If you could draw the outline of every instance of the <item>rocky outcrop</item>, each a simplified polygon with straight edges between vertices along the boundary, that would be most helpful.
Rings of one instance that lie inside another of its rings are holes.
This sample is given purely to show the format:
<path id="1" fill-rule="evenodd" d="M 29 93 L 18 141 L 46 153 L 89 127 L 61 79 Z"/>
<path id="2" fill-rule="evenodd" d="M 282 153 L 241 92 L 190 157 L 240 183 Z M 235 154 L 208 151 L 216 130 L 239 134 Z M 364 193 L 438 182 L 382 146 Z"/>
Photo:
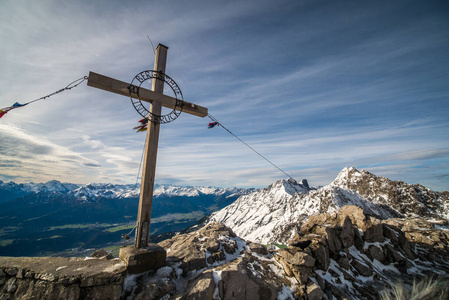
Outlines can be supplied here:
<path id="1" fill-rule="evenodd" d="M 344 206 L 335 214 L 324 214 L 310 217 L 308 221 L 300 227 L 300 231 L 290 242 L 290 246 L 286 249 L 277 252 L 277 259 L 282 265 L 287 276 L 294 276 L 303 291 L 307 292 L 309 284 L 316 283 L 319 289 L 330 299 L 334 297 L 341 299 L 346 297 L 352 299 L 379 299 L 379 291 L 386 286 L 393 286 L 398 280 L 412 285 L 415 278 L 432 275 L 449 277 L 449 230 L 446 220 L 430 221 L 422 219 L 398 219 L 380 220 L 365 214 L 361 208 L 354 206 Z M 310 246 L 305 249 L 293 246 L 305 241 L 310 241 Z"/>
<path id="2" fill-rule="evenodd" d="M 331 185 L 336 186 L 355 191 L 360 195 L 371 202 L 391 207 L 397 211 L 409 217 L 433 217 L 449 219 L 449 194 L 447 191 L 437 192 L 431 190 L 419 184 L 410 185 L 402 181 L 393 181 L 389 179 L 372 174 L 365 170 L 360 171 L 352 167 L 343 169 Z"/>
<path id="3" fill-rule="evenodd" d="M 304 224 L 296 224 L 299 229 L 287 246 L 268 251 L 265 245 L 245 241 L 237 236 L 229 227 L 219 223 L 211 223 L 196 231 L 175 236 L 158 244 L 167 251 L 167 264 L 156 271 L 137 274 L 125 274 L 126 266 L 118 260 L 110 258 L 107 252 L 99 251 L 94 255 L 105 259 L 23 258 L 12 258 L 0 259 L 0 299 L 212 299 L 379 299 L 382 294 L 388 295 L 392 286 L 399 281 L 406 285 L 411 285 L 420 278 L 435 276 L 449 280 L 449 226 L 446 220 L 427 220 L 418 218 L 381 220 L 365 213 L 361 208 L 354 206 L 345 206 L 333 214 L 323 214 L 310 217 Z"/>
<path id="4" fill-rule="evenodd" d="M 272 254 L 268 252 L 265 246 L 253 243 L 247 243 L 236 236 L 231 229 L 222 224 L 212 223 L 197 231 L 176 236 L 159 244 L 167 250 L 167 266 L 156 274 L 144 274 L 125 280 L 125 289 L 123 297 L 127 299 L 138 299 L 144 293 L 154 295 L 154 298 L 171 299 L 293 299 L 297 293 L 293 287 L 291 279 L 285 277 L 282 266 L 277 262 Z"/>
<path id="5" fill-rule="evenodd" d="M 160 243 L 167 250 L 169 262 L 165 272 L 166 277 L 151 276 L 141 279 L 137 285 L 152 289 L 150 293 L 164 299 L 375 299 L 379 299 L 382 292 L 388 294 L 390 288 L 399 281 L 411 285 L 415 279 L 432 275 L 449 278 L 449 255 L 447 230 L 441 230 L 447 227 L 446 221 L 435 221 L 399 219 L 381 220 L 367 214 L 360 208 L 353 206 L 344 206 L 336 214 L 323 214 L 311 217 L 300 229 L 287 247 L 270 253 L 263 245 L 244 241 L 236 236 L 231 229 L 220 223 L 211 223 L 198 231 L 178 236 Z M 135 297 L 132 288 L 128 287 L 128 299 Z M 160 289 L 168 284 L 172 282 L 171 289 Z M 418 234 L 415 229 L 418 225 L 423 233 Z M 422 241 L 427 236 L 431 237 L 431 241 Z"/>

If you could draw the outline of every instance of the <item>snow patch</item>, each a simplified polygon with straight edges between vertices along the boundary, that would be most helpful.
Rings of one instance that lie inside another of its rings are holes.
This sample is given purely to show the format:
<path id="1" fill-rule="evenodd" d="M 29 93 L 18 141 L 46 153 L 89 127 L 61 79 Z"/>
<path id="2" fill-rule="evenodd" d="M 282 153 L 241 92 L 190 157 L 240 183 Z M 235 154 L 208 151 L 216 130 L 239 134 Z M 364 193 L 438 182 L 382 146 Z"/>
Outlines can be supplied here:
<path id="1" fill-rule="evenodd" d="M 57 271 L 61 270 L 67 267 L 68 266 L 62 266 L 60 267 L 59 267 L 55 270 Z"/>
<path id="2" fill-rule="evenodd" d="M 293 300 L 296 298 L 293 295 L 292 290 L 287 286 L 283 284 L 282 286 L 282 290 L 278 292 L 278 294 L 277 299 L 282 300 L 286 300 L 290 299 Z"/>

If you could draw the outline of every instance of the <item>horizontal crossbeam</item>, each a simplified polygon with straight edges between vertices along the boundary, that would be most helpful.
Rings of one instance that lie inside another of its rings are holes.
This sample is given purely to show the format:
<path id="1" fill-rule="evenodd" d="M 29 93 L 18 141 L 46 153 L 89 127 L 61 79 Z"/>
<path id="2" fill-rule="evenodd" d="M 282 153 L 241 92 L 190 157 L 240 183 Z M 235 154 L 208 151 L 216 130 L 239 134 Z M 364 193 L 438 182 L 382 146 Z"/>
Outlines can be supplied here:
<path id="1" fill-rule="evenodd" d="M 138 96 L 135 92 L 130 94 L 129 88 L 130 84 L 99 74 L 90 71 L 89 75 L 87 85 L 93 87 L 114 93 L 134 98 L 143 101 L 151 103 L 153 101 L 159 102 L 163 106 L 171 109 L 175 109 L 179 110 L 179 106 L 176 106 L 176 98 L 162 94 L 140 87 Z M 208 109 L 204 107 L 186 101 L 182 101 L 185 102 L 181 111 L 186 113 L 201 117 L 206 117 L 208 114 Z"/>

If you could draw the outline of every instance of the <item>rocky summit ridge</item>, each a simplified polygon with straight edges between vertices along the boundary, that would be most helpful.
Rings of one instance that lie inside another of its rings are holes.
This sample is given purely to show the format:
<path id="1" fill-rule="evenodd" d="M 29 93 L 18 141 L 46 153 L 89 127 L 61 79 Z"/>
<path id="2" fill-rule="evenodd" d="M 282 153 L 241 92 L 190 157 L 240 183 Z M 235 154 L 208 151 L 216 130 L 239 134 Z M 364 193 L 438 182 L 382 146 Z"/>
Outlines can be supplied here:
<path id="1" fill-rule="evenodd" d="M 440 295 L 449 296 L 449 227 L 447 221 L 430 221 L 423 219 L 396 219 L 381 220 L 367 214 L 358 206 L 346 205 L 333 214 L 321 214 L 310 217 L 308 221 L 300 226 L 300 232 L 290 240 L 287 247 L 281 249 L 247 241 L 237 236 L 231 228 L 219 223 L 211 223 L 196 231 L 179 235 L 158 244 L 167 250 L 167 266 L 161 269 L 155 274 L 139 274 L 127 278 L 122 297 L 126 299 L 341 299 L 380 299 L 381 295 L 389 295 L 392 288 L 399 282 L 409 285 L 423 277 L 432 277 L 440 283 Z"/>
<path id="2" fill-rule="evenodd" d="M 324 213 L 335 213 L 340 208 L 346 205 L 355 205 L 362 208 L 365 212 L 380 219 L 407 217 L 427 217 L 448 219 L 449 209 L 449 195 L 448 191 L 440 192 L 435 192 L 420 185 L 410 185 L 400 181 L 393 181 L 383 177 L 376 176 L 364 170 L 360 171 L 352 167 L 343 169 L 333 182 L 326 186 L 317 189 L 309 187 L 306 180 L 300 183 L 290 179 L 278 181 L 264 189 L 242 196 L 230 205 L 211 215 L 210 220 L 214 222 L 220 222 L 232 228 L 236 234 L 245 239 L 264 244 L 273 243 L 285 243 L 297 229 L 293 224 L 303 223 L 312 215 L 316 215 Z"/>

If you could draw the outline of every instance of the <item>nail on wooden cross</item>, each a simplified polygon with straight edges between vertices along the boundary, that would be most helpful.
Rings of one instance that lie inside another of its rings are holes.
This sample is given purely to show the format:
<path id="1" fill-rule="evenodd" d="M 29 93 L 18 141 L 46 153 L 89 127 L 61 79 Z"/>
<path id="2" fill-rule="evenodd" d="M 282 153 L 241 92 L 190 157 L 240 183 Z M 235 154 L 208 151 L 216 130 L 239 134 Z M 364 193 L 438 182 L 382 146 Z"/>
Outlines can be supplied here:
<path id="1" fill-rule="evenodd" d="M 144 248 L 148 246 L 149 232 L 155 176 L 157 153 L 160 124 L 155 122 L 148 122 L 141 186 L 138 210 L 136 231 L 135 248 Z M 87 85 L 118 94 L 135 98 L 150 103 L 150 107 L 149 112 L 154 115 L 161 116 L 162 106 L 173 109 L 180 109 L 176 104 L 177 99 L 163 94 L 164 85 L 164 81 L 157 78 L 153 78 L 152 91 L 139 87 L 138 94 L 130 93 L 130 84 L 92 72 L 90 71 Z M 168 47 L 159 44 L 156 50 L 154 69 L 165 74 L 165 69 Z M 182 112 L 201 117 L 208 116 L 208 109 L 195 104 L 184 101 Z"/>

